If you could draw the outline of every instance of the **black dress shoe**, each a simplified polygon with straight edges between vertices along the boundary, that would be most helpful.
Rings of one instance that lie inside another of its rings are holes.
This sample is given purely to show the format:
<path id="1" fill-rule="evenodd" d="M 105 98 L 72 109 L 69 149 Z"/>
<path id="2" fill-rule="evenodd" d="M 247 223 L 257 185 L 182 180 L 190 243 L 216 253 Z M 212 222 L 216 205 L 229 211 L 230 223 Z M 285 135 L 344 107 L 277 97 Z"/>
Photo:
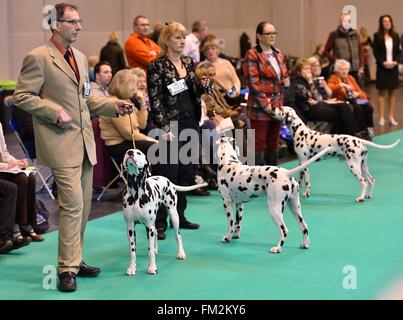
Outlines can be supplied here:
<path id="1" fill-rule="evenodd" d="M 59 291 L 64 292 L 72 292 L 76 291 L 77 287 L 76 282 L 76 274 L 73 272 L 64 272 L 59 274 L 59 283 L 58 287 Z"/>
<path id="2" fill-rule="evenodd" d="M 188 222 L 190 221 L 183 221 L 185 222 L 181 222 L 179 226 L 182 229 L 197 229 L 201 226 L 199 224 Z"/>
<path id="3" fill-rule="evenodd" d="M 201 188 L 198 188 L 189 192 L 190 195 L 199 196 L 209 196 L 210 194 L 211 193 L 207 191 L 200 187 Z"/>
<path id="4" fill-rule="evenodd" d="M 77 274 L 78 277 L 96 277 L 101 271 L 99 268 L 86 265 L 84 261 L 82 261 L 80 265 L 80 268 L 78 273 Z"/>
<path id="5" fill-rule="evenodd" d="M 158 228 L 157 231 L 157 239 L 160 240 L 165 240 L 166 238 L 166 234 L 164 229 L 162 228 Z"/>

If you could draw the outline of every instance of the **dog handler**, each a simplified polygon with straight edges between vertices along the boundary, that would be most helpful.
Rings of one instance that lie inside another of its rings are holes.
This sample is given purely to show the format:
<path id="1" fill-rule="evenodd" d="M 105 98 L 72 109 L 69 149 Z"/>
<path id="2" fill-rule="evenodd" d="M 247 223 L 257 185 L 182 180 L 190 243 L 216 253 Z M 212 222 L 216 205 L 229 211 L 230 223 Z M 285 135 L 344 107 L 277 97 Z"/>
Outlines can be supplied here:
<path id="1" fill-rule="evenodd" d="M 38 162 L 50 168 L 57 183 L 60 211 L 58 257 L 59 290 L 65 292 L 76 291 L 76 276 L 89 277 L 97 276 L 100 272 L 99 268 L 87 266 L 83 261 L 82 255 L 83 237 L 90 210 L 92 194 L 93 167 L 96 163 L 95 143 L 89 111 L 115 117 L 119 114 L 130 113 L 131 107 L 127 102 L 113 98 L 90 97 L 87 61 L 85 55 L 70 45 L 75 42 L 80 31 L 82 20 L 75 5 L 60 3 L 55 6 L 55 17 L 48 20 L 53 35 L 48 43 L 31 51 L 24 60 L 13 99 L 16 106 L 33 114 L 36 147 Z"/>

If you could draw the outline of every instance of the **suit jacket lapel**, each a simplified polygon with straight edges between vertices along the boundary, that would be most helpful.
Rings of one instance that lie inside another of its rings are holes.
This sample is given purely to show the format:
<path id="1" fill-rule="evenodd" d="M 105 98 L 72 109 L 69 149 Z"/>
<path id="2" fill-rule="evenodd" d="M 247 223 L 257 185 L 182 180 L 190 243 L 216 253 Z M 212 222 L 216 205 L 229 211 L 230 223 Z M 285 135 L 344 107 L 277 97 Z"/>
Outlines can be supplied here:
<path id="1" fill-rule="evenodd" d="M 262 52 L 260 52 L 259 54 L 258 52 L 259 59 L 264 66 L 264 72 L 271 77 L 279 78 L 278 77 L 276 71 L 275 71 L 270 62 L 266 54 Z"/>
<path id="2" fill-rule="evenodd" d="M 88 74 L 88 71 L 85 66 L 84 61 L 81 59 L 79 59 L 79 54 L 75 48 L 72 48 L 73 53 L 76 61 L 80 79 L 79 81 L 80 85 L 80 87 L 83 83 L 88 77 L 86 77 L 84 76 Z"/>
<path id="3" fill-rule="evenodd" d="M 68 76 L 78 85 L 79 84 L 74 72 L 71 68 L 58 49 L 50 42 L 49 43 L 49 53 L 50 55 L 53 59 L 54 64 L 56 65 Z"/>

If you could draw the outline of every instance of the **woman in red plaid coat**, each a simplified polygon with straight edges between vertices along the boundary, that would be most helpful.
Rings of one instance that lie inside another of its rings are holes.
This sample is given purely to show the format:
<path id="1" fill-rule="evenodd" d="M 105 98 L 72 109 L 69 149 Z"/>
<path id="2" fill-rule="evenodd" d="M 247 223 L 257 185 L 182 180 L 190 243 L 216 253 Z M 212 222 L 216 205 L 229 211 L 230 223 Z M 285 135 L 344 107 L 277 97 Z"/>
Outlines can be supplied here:
<path id="1" fill-rule="evenodd" d="M 256 165 L 277 165 L 279 141 L 279 134 L 281 123 L 271 118 L 271 114 L 274 109 L 283 106 L 284 91 L 289 85 L 289 80 L 284 56 L 274 45 L 277 33 L 275 27 L 267 22 L 262 22 L 257 26 L 256 33 L 256 38 L 257 46 L 247 52 L 244 61 L 244 74 L 249 88 L 249 92 L 247 108 L 247 114 L 251 121 L 251 126 L 255 131 L 255 159 Z"/>

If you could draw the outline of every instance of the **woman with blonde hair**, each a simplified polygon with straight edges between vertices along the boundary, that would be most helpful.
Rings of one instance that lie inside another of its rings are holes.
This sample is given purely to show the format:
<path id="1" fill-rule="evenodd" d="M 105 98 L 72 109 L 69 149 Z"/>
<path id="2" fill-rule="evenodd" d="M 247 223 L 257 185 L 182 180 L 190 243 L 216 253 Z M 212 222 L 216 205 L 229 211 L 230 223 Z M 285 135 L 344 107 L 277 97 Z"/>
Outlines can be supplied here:
<path id="1" fill-rule="evenodd" d="M 122 163 L 125 152 L 129 149 L 133 149 L 133 138 L 135 141 L 136 147 L 142 151 L 146 156 L 150 146 L 157 141 L 139 132 L 146 126 L 148 114 L 148 109 L 143 94 L 137 88 L 138 79 L 132 70 L 125 69 L 118 72 L 113 78 L 109 87 L 109 94 L 123 100 L 129 100 L 135 97 L 140 103 L 139 109 L 134 108 L 132 114 L 115 118 L 100 116 L 99 122 L 101 133 L 101 137 L 104 141 L 108 152 L 118 163 Z"/>
<path id="2" fill-rule="evenodd" d="M 201 118 L 201 88 L 196 76 L 193 59 L 183 54 L 187 32 L 184 26 L 177 22 L 171 22 L 162 29 L 159 39 L 159 45 L 161 49 L 160 57 L 148 64 L 148 91 L 150 100 L 153 123 L 166 133 L 160 138 L 167 140 L 168 163 L 160 166 L 161 170 L 159 174 L 168 178 L 177 185 L 195 185 L 196 168 L 194 163 L 198 161 L 199 146 L 192 143 L 193 148 L 188 152 L 191 161 L 184 161 L 176 154 L 170 154 L 170 144 L 175 142 L 179 154 L 182 147 L 190 141 L 180 141 L 179 136 L 185 129 L 190 129 L 199 134 L 199 122 Z M 198 229 L 199 225 L 188 221 L 185 217 L 185 211 L 187 204 L 186 193 L 178 192 L 177 210 L 179 215 L 180 228 Z M 156 225 L 159 239 L 164 239 L 167 226 L 167 210 L 160 210 L 157 215 Z M 174 136 L 171 125 L 175 125 L 177 131 Z"/>
<path id="3" fill-rule="evenodd" d="M 216 85 L 224 95 L 230 98 L 237 98 L 240 94 L 240 90 L 241 84 L 235 69 L 231 63 L 227 60 L 219 57 L 220 53 L 220 49 L 218 40 L 215 36 L 210 35 L 209 39 L 204 42 L 202 49 L 206 57 L 207 61 L 211 63 L 216 69 L 216 73 L 214 81 Z"/>

